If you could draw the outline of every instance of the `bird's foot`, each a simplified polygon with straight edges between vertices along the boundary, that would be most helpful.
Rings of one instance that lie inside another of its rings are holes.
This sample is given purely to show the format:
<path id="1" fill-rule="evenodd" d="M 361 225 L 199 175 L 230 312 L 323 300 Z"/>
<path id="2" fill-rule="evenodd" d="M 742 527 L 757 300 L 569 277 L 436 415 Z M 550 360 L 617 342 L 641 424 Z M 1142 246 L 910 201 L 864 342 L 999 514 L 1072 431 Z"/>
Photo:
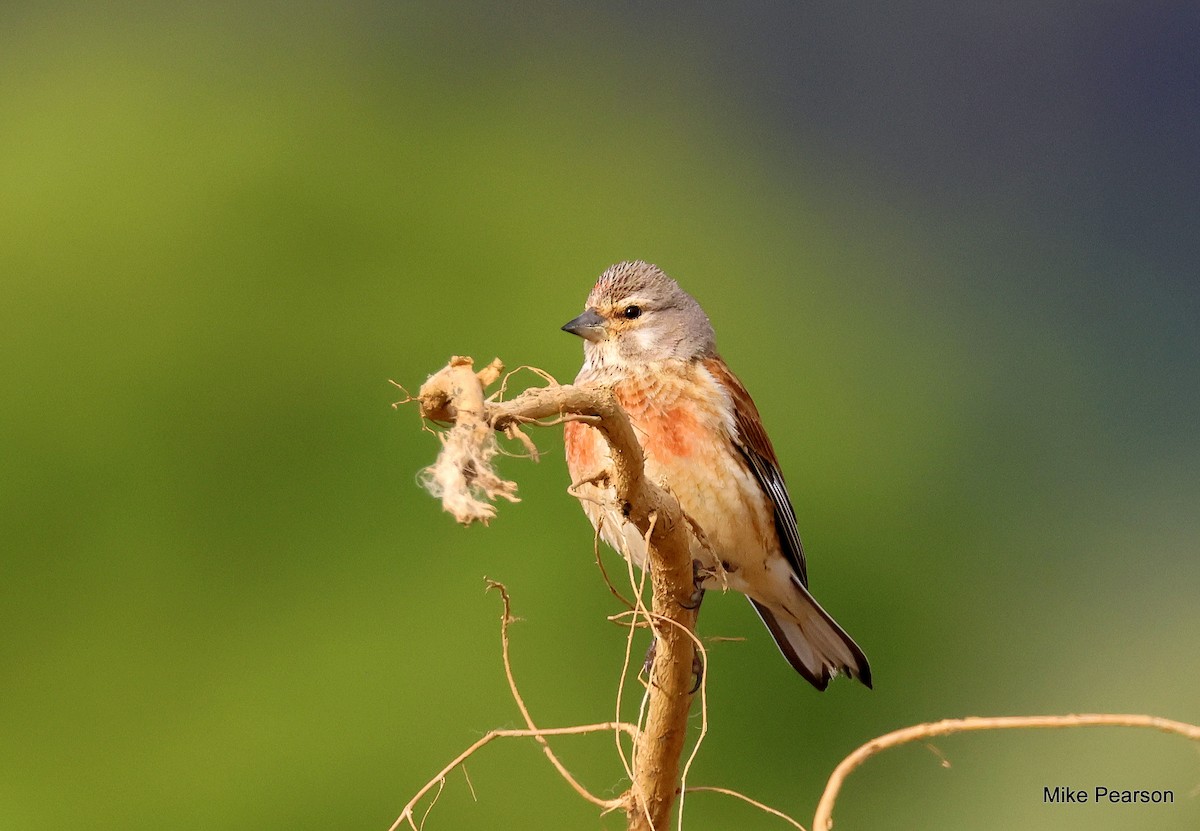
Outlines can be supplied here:
<path id="1" fill-rule="evenodd" d="M 651 677 L 651 672 L 656 655 L 657 649 L 657 638 L 653 634 L 647 650 L 642 668 L 641 673 L 646 675 L 648 679 Z"/>
<path id="2" fill-rule="evenodd" d="M 695 610 L 699 608 L 703 599 L 705 590 L 702 586 L 705 580 L 709 575 L 708 571 L 704 568 L 698 560 L 692 559 L 692 571 L 693 591 L 686 600 L 679 603 L 680 607 L 687 610 Z"/>
<path id="3" fill-rule="evenodd" d="M 695 678 L 694 683 L 688 694 L 693 695 L 699 690 L 703 682 L 705 670 L 705 666 L 704 661 L 699 651 L 694 651 L 692 666 L 692 672 Z"/>
<path id="4" fill-rule="evenodd" d="M 689 695 L 695 694 L 700 688 L 703 682 L 705 669 L 705 663 L 699 651 L 694 651 L 692 663 L 692 674 L 695 679 L 693 686 L 688 691 Z M 652 638 L 646 654 L 641 673 L 645 675 L 648 683 L 654 683 L 652 670 L 657 650 L 657 638 Z"/>

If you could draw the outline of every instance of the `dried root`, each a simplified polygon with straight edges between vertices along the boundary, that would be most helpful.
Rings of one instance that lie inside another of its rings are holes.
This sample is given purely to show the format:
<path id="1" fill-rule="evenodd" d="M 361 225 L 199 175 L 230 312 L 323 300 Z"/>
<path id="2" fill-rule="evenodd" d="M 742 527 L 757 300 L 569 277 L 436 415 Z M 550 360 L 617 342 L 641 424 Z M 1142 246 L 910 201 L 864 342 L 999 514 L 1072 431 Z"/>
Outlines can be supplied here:
<path id="1" fill-rule="evenodd" d="M 486 525 L 495 515 L 494 501 L 501 498 L 518 503 L 516 483 L 502 478 L 495 471 L 493 461 L 499 450 L 494 430 L 487 421 L 482 389 L 498 379 L 504 367 L 497 358 L 478 373 L 474 373 L 472 358 L 455 356 L 447 366 L 426 381 L 418 396 L 423 416 L 435 421 L 453 422 L 454 426 L 441 436 L 442 448 L 435 463 L 421 471 L 418 478 L 422 486 L 442 502 L 443 508 L 464 525 L 479 521 Z"/>

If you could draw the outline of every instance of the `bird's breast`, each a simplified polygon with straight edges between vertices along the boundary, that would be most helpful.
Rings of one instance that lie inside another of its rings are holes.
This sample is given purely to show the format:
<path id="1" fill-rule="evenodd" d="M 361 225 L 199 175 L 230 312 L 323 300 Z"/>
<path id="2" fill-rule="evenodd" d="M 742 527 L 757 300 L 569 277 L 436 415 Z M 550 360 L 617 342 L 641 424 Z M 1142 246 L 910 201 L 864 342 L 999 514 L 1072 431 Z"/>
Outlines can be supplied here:
<path id="1" fill-rule="evenodd" d="M 647 459 L 648 464 L 665 463 L 672 459 L 686 458 L 703 438 L 701 422 L 712 419 L 705 419 L 705 403 L 694 396 L 685 395 L 678 382 L 639 379 L 617 386 L 615 390 L 619 403 L 629 416 Z"/>
<path id="2" fill-rule="evenodd" d="M 644 472 L 651 481 L 673 493 L 683 509 L 708 538 L 703 558 L 744 560 L 777 548 L 769 505 L 731 440 L 731 401 L 711 375 L 695 364 L 674 362 L 635 372 L 628 371 L 599 378 L 580 377 L 581 382 L 594 381 L 610 385 L 630 420 L 645 455 Z M 565 436 L 568 465 L 574 481 L 582 482 L 612 466 L 607 444 L 599 431 L 583 423 L 567 423 Z M 594 524 L 604 511 L 586 499 L 583 504 Z"/>

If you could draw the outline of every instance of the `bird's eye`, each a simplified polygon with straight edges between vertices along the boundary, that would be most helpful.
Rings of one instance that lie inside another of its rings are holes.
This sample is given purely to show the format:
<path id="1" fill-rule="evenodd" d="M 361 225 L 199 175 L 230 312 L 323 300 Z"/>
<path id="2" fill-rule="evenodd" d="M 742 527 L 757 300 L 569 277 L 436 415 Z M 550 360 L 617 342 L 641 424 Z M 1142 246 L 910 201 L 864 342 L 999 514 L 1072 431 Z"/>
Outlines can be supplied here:
<path id="1" fill-rule="evenodd" d="M 630 320 L 638 318 L 642 313 L 642 309 L 636 305 L 630 305 L 624 309 L 623 314 L 625 318 Z"/>

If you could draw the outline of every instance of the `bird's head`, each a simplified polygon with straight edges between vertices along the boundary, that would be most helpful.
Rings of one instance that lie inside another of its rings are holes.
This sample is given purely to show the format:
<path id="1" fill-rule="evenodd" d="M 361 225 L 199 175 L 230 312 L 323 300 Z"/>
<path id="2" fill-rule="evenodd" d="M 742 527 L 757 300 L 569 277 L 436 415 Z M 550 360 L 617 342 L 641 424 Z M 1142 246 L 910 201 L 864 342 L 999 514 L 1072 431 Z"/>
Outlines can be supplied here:
<path id="1" fill-rule="evenodd" d="M 635 365 L 671 359 L 693 360 L 715 352 L 715 335 L 710 321 L 696 300 L 656 266 L 640 261 L 614 264 L 601 275 L 588 297 L 585 312 L 561 327 L 566 331 L 585 339 L 585 355 L 588 361 L 603 365 Z"/>

